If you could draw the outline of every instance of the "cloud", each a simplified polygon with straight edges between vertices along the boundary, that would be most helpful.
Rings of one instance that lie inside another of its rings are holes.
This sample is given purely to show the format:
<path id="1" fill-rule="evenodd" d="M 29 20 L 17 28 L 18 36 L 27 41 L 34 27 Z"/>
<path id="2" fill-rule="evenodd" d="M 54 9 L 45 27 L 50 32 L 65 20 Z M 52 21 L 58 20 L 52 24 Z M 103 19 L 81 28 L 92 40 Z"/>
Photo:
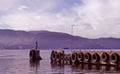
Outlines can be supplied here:
<path id="1" fill-rule="evenodd" d="M 77 26 L 74 26 L 74 35 L 78 35 L 84 37 L 91 38 L 110 37 L 120 38 L 120 20 L 119 22 L 120 18 L 119 12 L 120 14 L 120 7 L 119 9 L 120 3 L 120 1 L 118 0 L 77 0 L 64 1 L 64 0 L 24 0 L 12 0 L 9 2 L 6 1 L 8 0 L 4 0 L 7 2 L 2 2 L 4 8 L 4 3 L 5 5 L 9 4 L 8 5 L 5 9 L 0 7 L 0 11 L 2 11 L 6 13 L 6 14 L 0 16 L 0 23 L 3 24 L 7 25 L 10 29 L 21 30 L 47 30 L 61 32 L 70 33 L 71 31 L 71 25 L 75 24 Z M 12 7 L 12 11 L 10 10 Z"/>
<path id="2" fill-rule="evenodd" d="M 13 28 L 11 29 L 20 30 L 46 30 L 55 31 L 69 33 L 70 29 L 69 31 L 69 26 L 70 22 L 72 22 L 76 17 L 73 18 L 73 16 L 68 14 L 67 13 L 66 10 L 61 10 L 63 11 L 55 13 L 49 12 L 48 13 L 46 8 L 50 6 L 54 6 L 58 4 L 54 4 L 59 2 L 56 2 L 53 0 L 53 4 L 51 1 L 51 4 L 43 9 L 41 9 L 41 8 L 41 4 L 40 7 L 37 8 L 38 10 L 32 11 L 30 10 L 34 9 L 29 7 L 31 6 L 24 4 L 26 5 L 21 5 L 16 7 L 16 9 L 12 12 L 11 12 L 6 15 L 1 16 L 0 20 L 1 20 L 0 22 L 3 24 L 7 24 Z M 57 7 L 52 7 L 51 10 L 52 10 Z M 43 10 L 41 12 L 39 9 Z M 45 5 L 43 2 L 43 6 Z M 63 9 L 65 9 L 64 7 Z M 64 14 L 65 12 L 66 14 Z"/>
<path id="3" fill-rule="evenodd" d="M 22 11 L 20 8 L 20 11 L 17 11 L 11 14 L 9 14 L 5 16 L 1 17 L 1 22 L 4 24 L 9 24 L 9 25 L 13 27 L 11 28 L 18 30 L 18 29 L 21 30 L 42 30 L 40 29 L 45 30 L 54 30 L 55 29 L 56 31 L 57 26 L 62 25 L 62 21 L 61 23 L 60 20 L 58 20 L 56 15 L 52 15 L 48 13 L 39 13 L 35 12 L 34 14 L 34 12 L 30 13 L 31 12 L 26 12 L 26 11 L 22 9 Z"/>
<path id="4" fill-rule="evenodd" d="M 6 11 L 13 8 L 16 4 L 18 0 L 0 0 L 0 13 L 2 11 Z"/>
<path id="5" fill-rule="evenodd" d="M 84 23 L 89 23 L 91 25 L 92 29 L 85 29 L 81 28 L 80 30 L 81 32 L 79 33 L 83 36 L 92 38 L 96 37 L 94 38 L 105 37 L 115 37 L 120 38 L 120 34 L 119 36 L 120 30 L 118 30 L 120 27 L 120 23 L 119 21 L 120 17 L 119 12 L 120 14 L 120 7 L 119 9 L 120 3 L 120 1 L 118 0 L 115 1 L 111 0 L 90 0 L 92 1 L 88 0 L 84 0 L 83 3 L 84 3 L 81 7 L 81 5 L 76 6 L 74 9 L 78 15 L 80 18 L 81 16 L 80 24 L 81 22 L 81 26 L 83 25 L 87 25 Z"/>

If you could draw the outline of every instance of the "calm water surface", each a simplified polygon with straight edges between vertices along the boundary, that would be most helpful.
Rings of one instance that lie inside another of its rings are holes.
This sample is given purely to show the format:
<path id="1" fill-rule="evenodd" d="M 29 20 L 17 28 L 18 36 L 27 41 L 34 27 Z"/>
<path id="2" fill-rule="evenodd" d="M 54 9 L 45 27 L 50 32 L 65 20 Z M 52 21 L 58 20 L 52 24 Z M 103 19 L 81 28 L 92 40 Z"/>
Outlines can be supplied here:
<path id="1" fill-rule="evenodd" d="M 85 65 L 81 64 L 77 66 L 65 65 L 59 66 L 61 65 L 55 65 L 50 63 L 50 56 L 51 50 L 41 50 L 41 54 L 40 52 L 42 58 L 44 59 L 36 63 L 32 62 L 29 61 L 29 51 L 31 50 L 0 50 L 0 74 L 102 74 L 100 73 L 105 74 L 119 74 L 120 72 L 120 68 L 118 67 L 109 67 L 103 66 L 91 65 L 87 64 Z M 66 50 L 65 52 L 71 52 Z"/>

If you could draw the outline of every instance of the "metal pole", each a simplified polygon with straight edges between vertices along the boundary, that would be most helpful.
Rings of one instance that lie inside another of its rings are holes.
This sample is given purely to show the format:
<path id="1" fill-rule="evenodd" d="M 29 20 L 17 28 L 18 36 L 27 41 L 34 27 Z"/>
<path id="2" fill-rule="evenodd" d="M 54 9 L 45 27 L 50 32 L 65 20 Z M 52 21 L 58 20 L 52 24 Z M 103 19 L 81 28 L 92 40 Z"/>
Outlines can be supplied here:
<path id="1" fill-rule="evenodd" d="M 36 40 L 36 51 L 38 48 L 38 42 Z"/>
<path id="2" fill-rule="evenodd" d="M 71 25 L 71 52 L 73 49 L 73 45 L 72 47 L 73 43 L 73 27 L 76 25 Z"/>

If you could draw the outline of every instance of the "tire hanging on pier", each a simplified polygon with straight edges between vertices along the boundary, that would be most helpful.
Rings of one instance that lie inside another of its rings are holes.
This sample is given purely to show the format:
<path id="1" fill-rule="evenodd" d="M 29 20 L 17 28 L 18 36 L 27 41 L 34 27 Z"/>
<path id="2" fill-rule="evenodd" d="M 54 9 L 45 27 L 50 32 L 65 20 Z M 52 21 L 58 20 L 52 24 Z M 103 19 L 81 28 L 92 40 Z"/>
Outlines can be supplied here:
<path id="1" fill-rule="evenodd" d="M 70 54 L 66 54 L 64 57 L 64 64 L 71 64 L 71 61 Z"/>
<path id="2" fill-rule="evenodd" d="M 79 52 L 78 54 L 77 52 L 77 56 L 78 62 L 84 62 L 84 53 L 83 52 Z"/>
<path id="3" fill-rule="evenodd" d="M 63 60 L 64 56 L 64 51 L 62 50 L 56 50 L 56 62 L 62 63 L 60 62 Z"/>
<path id="4" fill-rule="evenodd" d="M 89 53 L 85 53 L 84 59 L 85 57 L 85 62 L 90 63 L 92 59 L 92 55 L 88 52 Z"/>
<path id="5" fill-rule="evenodd" d="M 64 55 L 64 64 L 67 64 L 67 55 Z"/>
<path id="6" fill-rule="evenodd" d="M 101 60 L 104 62 L 110 62 L 110 56 L 107 52 L 103 52 L 101 56 Z"/>
<path id="7" fill-rule="evenodd" d="M 62 51 L 62 53 L 60 55 L 60 63 L 63 64 L 64 64 L 64 51 Z"/>
<path id="8" fill-rule="evenodd" d="M 92 62 L 95 63 L 99 63 L 100 61 L 100 55 L 98 53 L 94 53 L 92 56 Z"/>
<path id="9" fill-rule="evenodd" d="M 115 53 L 114 52 L 111 56 L 111 62 L 117 64 L 120 62 L 120 58 L 119 54 Z"/>
<path id="10" fill-rule="evenodd" d="M 57 52 L 56 57 L 56 62 L 60 62 L 60 54 L 61 53 Z"/>
<path id="11" fill-rule="evenodd" d="M 51 62 L 55 62 L 56 61 L 56 57 L 57 53 L 54 49 L 51 54 Z"/>
<path id="12" fill-rule="evenodd" d="M 77 53 L 75 52 L 73 52 L 71 56 L 71 64 L 74 65 L 78 63 L 77 57 Z"/>
<path id="13" fill-rule="evenodd" d="M 68 64 L 71 64 L 71 59 L 70 54 L 68 54 L 67 61 Z"/>
<path id="14" fill-rule="evenodd" d="M 52 50 L 50 60 L 51 58 L 51 62 L 55 61 L 55 52 L 56 51 Z"/>

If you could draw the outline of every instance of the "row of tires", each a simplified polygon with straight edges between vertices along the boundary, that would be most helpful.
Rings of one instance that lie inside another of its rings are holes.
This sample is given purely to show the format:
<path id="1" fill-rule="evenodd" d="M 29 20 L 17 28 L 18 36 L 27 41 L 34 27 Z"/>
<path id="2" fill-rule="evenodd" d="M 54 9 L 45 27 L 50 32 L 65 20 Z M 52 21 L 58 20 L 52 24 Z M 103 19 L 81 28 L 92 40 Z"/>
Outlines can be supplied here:
<path id="1" fill-rule="evenodd" d="M 58 50 L 60 51 L 56 50 L 57 51 L 53 50 L 51 53 L 51 61 L 53 62 L 57 62 L 64 63 L 64 62 L 68 63 L 68 62 L 72 64 L 85 63 L 94 63 L 95 64 L 99 63 L 103 64 L 101 63 L 108 64 L 119 64 L 120 62 L 120 55 L 119 54 L 115 52 L 111 54 L 110 54 L 106 52 L 102 52 L 104 53 L 100 54 L 96 52 L 92 53 L 92 54 L 89 52 L 83 53 L 85 52 L 79 51 L 80 52 L 75 52 L 75 51 L 70 54 L 64 54 L 64 51 L 60 50 L 62 51 Z"/>

